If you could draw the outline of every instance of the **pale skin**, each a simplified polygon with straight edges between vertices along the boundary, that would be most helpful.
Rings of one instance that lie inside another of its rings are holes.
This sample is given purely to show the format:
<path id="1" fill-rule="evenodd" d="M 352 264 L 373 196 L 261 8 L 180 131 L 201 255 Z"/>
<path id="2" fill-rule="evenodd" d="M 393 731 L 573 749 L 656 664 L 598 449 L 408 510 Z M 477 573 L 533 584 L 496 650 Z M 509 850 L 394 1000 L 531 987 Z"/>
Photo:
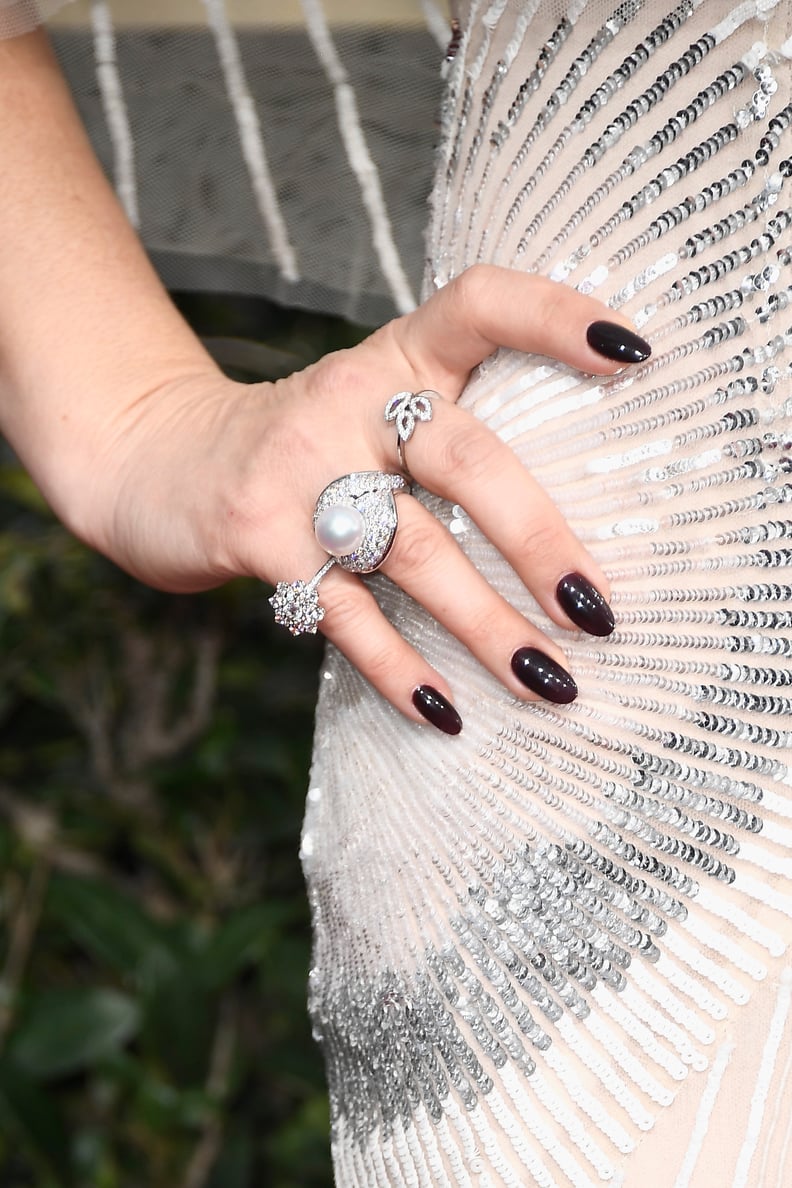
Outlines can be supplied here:
<path id="1" fill-rule="evenodd" d="M 0 43 L 0 425 L 53 508 L 70 530 L 142 581 L 167 591 L 205 590 L 241 574 L 270 582 L 310 578 L 326 559 L 310 528 L 316 497 L 330 481 L 350 471 L 397 469 L 395 428 L 382 417 L 387 398 L 397 391 L 433 389 L 443 394 L 430 425 L 421 425 L 406 448 L 410 471 L 424 487 L 464 507 L 515 569 L 547 614 L 562 627 L 574 627 L 555 599 L 556 584 L 568 573 L 582 573 L 607 599 L 609 582 L 538 484 L 498 438 L 455 404 L 472 369 L 499 346 L 548 355 L 587 373 L 610 375 L 620 368 L 587 345 L 586 329 L 595 320 L 620 321 L 598 301 L 541 278 L 484 266 L 472 268 L 410 315 L 397 319 L 351 350 L 339 352 L 275 384 L 242 385 L 224 377 L 171 304 L 96 162 L 44 35 L 38 32 Z M 536 647 L 566 667 L 564 653 L 485 582 L 436 519 L 413 498 L 401 494 L 399 530 L 382 572 L 422 603 L 517 697 L 535 699 L 509 668 L 517 648 Z M 387 699 L 412 720 L 424 721 L 412 703 L 412 691 L 427 684 L 453 702 L 448 682 L 385 619 L 363 580 L 335 566 L 320 585 L 324 632 Z"/>

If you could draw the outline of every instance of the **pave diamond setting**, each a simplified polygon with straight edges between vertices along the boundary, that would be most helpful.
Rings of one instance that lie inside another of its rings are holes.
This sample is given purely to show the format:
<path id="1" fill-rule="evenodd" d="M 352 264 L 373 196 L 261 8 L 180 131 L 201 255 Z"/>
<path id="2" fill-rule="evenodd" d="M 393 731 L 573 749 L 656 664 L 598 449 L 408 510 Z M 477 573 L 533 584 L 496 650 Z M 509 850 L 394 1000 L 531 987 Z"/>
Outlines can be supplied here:
<path id="1" fill-rule="evenodd" d="M 310 581 L 279 582 L 269 600 L 277 624 L 284 626 L 295 636 L 306 633 L 315 634 L 325 615 L 325 608 L 320 605 L 317 591 L 322 578 L 336 563 L 351 572 L 363 574 L 370 573 L 379 568 L 391 549 L 397 528 L 398 516 L 394 495 L 409 488 L 404 476 L 374 471 L 352 473 L 335 480 L 326 487 L 317 501 L 313 519 L 315 532 L 320 545 L 328 540 L 327 520 L 336 512 L 359 515 L 363 531 L 355 531 L 353 538 L 358 541 L 354 550 L 342 555 L 332 555 Z"/>
<path id="2" fill-rule="evenodd" d="M 392 547 L 398 521 L 394 493 L 408 489 L 408 484 L 403 475 L 369 471 L 348 474 L 330 483 L 319 496 L 314 515 L 314 527 L 327 509 L 337 507 L 353 507 L 362 514 L 364 529 L 359 545 L 352 551 L 338 557 L 339 564 L 348 571 L 362 574 L 372 572 L 380 567 Z"/>
<path id="3" fill-rule="evenodd" d="M 275 622 L 287 628 L 294 637 L 304 633 L 315 634 L 318 626 L 325 616 L 325 609 L 319 604 L 317 590 L 320 581 L 336 562 L 336 557 L 331 557 L 308 583 L 300 579 L 293 582 L 279 582 L 269 600 L 274 612 Z"/>

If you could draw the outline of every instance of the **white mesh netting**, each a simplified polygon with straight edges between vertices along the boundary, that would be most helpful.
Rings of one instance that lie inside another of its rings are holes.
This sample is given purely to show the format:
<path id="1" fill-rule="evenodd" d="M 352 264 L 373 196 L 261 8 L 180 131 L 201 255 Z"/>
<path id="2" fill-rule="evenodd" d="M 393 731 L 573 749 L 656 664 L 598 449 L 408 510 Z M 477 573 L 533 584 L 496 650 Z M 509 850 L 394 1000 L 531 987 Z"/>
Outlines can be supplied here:
<path id="1" fill-rule="evenodd" d="M 426 206 L 438 133 L 437 114 L 448 22 L 434 3 L 401 0 L 395 5 L 334 5 L 185 0 L 155 5 L 126 0 L 78 1 L 65 5 L 0 3 L 0 36 L 26 31 L 54 9 L 62 9 L 50 26 L 51 38 L 98 154 L 168 287 L 262 294 L 288 304 L 327 311 L 372 325 L 416 304 L 423 266 Z"/>

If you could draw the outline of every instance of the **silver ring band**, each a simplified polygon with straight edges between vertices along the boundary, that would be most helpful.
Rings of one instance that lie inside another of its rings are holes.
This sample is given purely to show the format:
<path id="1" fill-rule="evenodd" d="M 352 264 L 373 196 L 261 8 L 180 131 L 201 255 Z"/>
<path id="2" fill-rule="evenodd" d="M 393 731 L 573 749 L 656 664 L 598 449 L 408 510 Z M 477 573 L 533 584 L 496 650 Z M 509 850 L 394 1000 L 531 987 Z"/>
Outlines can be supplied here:
<path id="1" fill-rule="evenodd" d="M 416 393 L 406 391 L 397 393 L 388 400 L 384 414 L 386 422 L 394 421 L 397 433 L 397 454 L 399 465 L 406 476 L 412 477 L 405 460 L 404 445 L 410 440 L 419 421 L 430 422 L 433 416 L 432 400 L 441 399 L 440 394 L 433 390 L 423 390 Z"/>

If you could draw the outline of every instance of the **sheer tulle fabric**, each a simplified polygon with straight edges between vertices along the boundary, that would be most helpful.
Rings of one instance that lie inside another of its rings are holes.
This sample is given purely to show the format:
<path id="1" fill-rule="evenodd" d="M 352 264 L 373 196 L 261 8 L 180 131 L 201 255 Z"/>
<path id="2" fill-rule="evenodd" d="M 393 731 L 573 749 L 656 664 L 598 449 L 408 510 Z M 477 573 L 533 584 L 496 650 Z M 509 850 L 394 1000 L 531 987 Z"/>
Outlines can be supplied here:
<path id="1" fill-rule="evenodd" d="M 49 27 L 53 43 L 98 155 L 166 284 L 173 289 L 226 291 L 266 296 L 287 304 L 339 314 L 374 325 L 417 303 L 425 260 L 424 235 L 441 89 L 440 66 L 448 39 L 448 22 L 433 0 L 408 0 L 374 5 L 292 0 L 77 0 L 63 7 Z M 35 23 L 39 5 L 0 6 L 0 37 Z"/>
<path id="2" fill-rule="evenodd" d="M 0 39 L 17 36 L 30 32 L 70 0 L 0 0 Z"/>

